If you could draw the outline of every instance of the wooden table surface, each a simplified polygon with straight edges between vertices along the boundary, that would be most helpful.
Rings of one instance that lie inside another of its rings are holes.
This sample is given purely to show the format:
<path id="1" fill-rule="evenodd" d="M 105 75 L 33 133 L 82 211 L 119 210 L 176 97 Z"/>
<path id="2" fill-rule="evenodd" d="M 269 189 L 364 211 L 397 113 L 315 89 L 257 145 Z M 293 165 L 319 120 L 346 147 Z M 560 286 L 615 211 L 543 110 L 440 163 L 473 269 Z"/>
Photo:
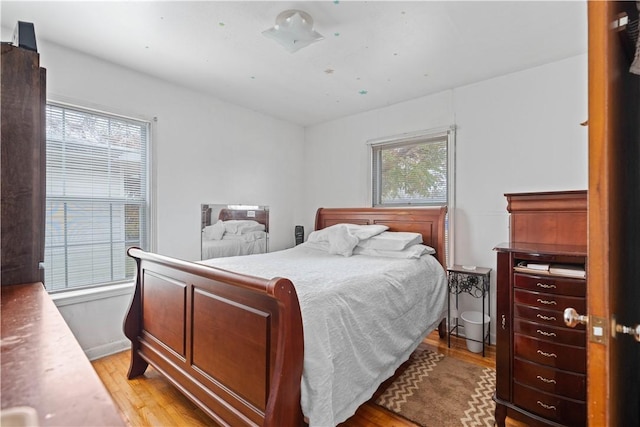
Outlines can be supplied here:
<path id="1" fill-rule="evenodd" d="M 40 426 L 124 426 L 123 421 L 111 397 L 53 302 L 41 283 L 1 286 L 1 354 L 1 380 L 0 397 L 2 409 L 18 406 L 28 406 L 37 410 Z"/>

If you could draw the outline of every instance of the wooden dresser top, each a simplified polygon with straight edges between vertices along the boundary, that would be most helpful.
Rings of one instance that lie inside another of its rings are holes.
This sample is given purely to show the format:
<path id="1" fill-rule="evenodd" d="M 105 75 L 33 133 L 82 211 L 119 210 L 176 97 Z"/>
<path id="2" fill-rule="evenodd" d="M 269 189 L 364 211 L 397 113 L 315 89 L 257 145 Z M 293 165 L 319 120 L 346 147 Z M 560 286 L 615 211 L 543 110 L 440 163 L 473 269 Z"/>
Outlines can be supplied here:
<path id="1" fill-rule="evenodd" d="M 124 426 L 123 421 L 111 397 L 53 302 L 41 283 L 2 286 L 1 293 L 1 384 L 0 392 L 2 410 L 17 406 L 30 406 L 38 412 L 39 426 Z"/>
<path id="2" fill-rule="evenodd" d="M 505 194 L 508 203 L 507 209 L 510 213 L 510 242 L 582 246 L 587 246 L 587 214 L 588 194 L 586 190 L 566 191 L 531 193 L 513 193 Z"/>

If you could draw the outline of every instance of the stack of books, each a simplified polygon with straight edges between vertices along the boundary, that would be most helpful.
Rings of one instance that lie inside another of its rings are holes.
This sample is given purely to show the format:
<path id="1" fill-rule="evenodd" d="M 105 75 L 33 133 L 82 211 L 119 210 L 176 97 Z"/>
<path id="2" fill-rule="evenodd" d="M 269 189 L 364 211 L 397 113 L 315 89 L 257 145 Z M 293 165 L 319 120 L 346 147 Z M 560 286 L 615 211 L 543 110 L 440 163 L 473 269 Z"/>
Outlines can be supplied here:
<path id="1" fill-rule="evenodd" d="M 586 278 L 586 273 L 584 267 L 575 265 L 554 264 L 550 266 L 549 271 L 550 274 L 566 276 L 581 278 Z"/>
<path id="2" fill-rule="evenodd" d="M 517 270 L 537 274 L 548 274 L 568 277 L 585 278 L 586 274 L 585 270 L 583 266 L 566 264 L 531 263 L 522 260 L 516 267 Z"/>
<path id="3" fill-rule="evenodd" d="M 525 268 L 533 270 L 544 271 L 548 271 L 550 268 L 550 264 L 532 263 L 525 263 Z"/>

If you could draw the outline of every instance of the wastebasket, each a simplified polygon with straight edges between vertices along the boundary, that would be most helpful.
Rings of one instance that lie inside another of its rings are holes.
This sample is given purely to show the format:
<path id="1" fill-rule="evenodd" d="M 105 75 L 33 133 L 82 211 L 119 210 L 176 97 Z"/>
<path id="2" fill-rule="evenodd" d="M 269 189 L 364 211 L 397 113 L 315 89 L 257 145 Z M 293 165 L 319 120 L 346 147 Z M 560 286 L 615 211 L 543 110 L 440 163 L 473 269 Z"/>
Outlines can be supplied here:
<path id="1" fill-rule="evenodd" d="M 488 315 L 484 314 L 484 326 L 483 323 L 483 315 L 481 312 L 473 311 L 466 311 L 461 314 L 462 317 L 467 347 L 469 351 L 476 353 L 482 352 L 484 339 L 488 330 L 490 318 Z"/>

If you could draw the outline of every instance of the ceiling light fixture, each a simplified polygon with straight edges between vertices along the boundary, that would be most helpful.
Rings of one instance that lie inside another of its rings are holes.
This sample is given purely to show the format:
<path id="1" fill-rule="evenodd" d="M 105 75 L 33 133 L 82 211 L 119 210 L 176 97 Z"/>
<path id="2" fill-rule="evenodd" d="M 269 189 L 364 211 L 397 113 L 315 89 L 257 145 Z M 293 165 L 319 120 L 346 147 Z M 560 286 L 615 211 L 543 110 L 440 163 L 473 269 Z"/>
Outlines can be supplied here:
<path id="1" fill-rule="evenodd" d="M 300 10 L 287 10 L 276 16 L 276 26 L 262 32 L 263 36 L 273 39 L 281 45 L 288 51 L 292 53 L 315 42 L 322 40 L 324 37 L 313 29 L 313 18 L 307 13 Z"/>

